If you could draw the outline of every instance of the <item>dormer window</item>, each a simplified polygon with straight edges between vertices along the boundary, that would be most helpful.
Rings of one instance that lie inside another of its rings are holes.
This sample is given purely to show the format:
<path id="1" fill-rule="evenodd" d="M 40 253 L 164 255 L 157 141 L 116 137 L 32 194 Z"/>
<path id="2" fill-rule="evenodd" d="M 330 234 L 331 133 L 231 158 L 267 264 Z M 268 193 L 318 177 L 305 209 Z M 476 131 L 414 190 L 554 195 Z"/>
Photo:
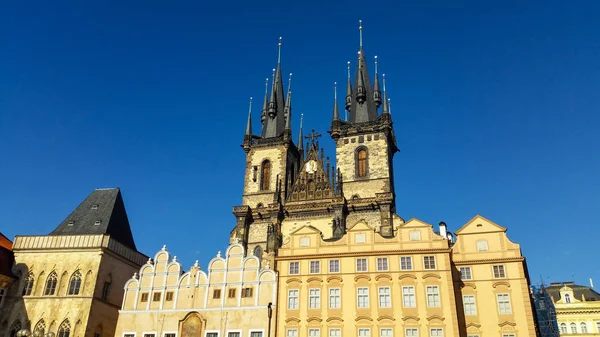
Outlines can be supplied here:
<path id="1" fill-rule="evenodd" d="M 564 296 L 566 304 L 567 303 L 571 303 L 571 299 L 570 294 L 565 294 Z"/>
<path id="2" fill-rule="evenodd" d="M 409 235 L 410 239 L 410 241 L 419 241 L 421 240 L 421 236 L 420 231 L 416 230 L 412 231 L 411 231 Z"/>
<path id="3" fill-rule="evenodd" d="M 310 239 L 307 237 L 302 237 L 300 240 L 300 247 L 306 247 L 310 246 Z"/>
<path id="4" fill-rule="evenodd" d="M 477 246 L 477 251 L 479 252 L 488 251 L 488 242 L 485 240 L 478 240 L 476 244 Z"/>
<path id="5" fill-rule="evenodd" d="M 98 209 L 99 205 L 97 204 L 93 204 L 91 207 L 92 210 L 94 210 Z"/>
<path id="6" fill-rule="evenodd" d="M 69 221 L 68 224 L 68 226 L 73 226 L 74 225 L 74 221 Z"/>
<path id="7" fill-rule="evenodd" d="M 98 221 L 95 221 L 94 225 L 99 226 L 101 224 L 101 220 L 96 220 Z"/>

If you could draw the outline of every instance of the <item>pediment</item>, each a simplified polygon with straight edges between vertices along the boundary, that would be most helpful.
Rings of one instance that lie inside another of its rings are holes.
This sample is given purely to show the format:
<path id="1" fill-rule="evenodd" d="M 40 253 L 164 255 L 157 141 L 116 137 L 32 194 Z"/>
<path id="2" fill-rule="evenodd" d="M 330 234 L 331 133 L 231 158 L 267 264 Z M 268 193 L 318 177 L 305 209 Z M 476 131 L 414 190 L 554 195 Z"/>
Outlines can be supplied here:
<path id="1" fill-rule="evenodd" d="M 362 232 L 360 231 L 367 232 L 373 232 L 373 228 L 369 226 L 366 222 L 362 221 L 360 221 L 351 226 L 347 229 L 347 232 Z"/>
<path id="2" fill-rule="evenodd" d="M 312 235 L 310 234 L 316 235 L 320 235 L 321 233 L 318 229 L 310 225 L 303 225 L 303 226 L 294 231 L 290 233 L 290 236 L 295 235 Z"/>
<path id="3" fill-rule="evenodd" d="M 507 229 L 491 221 L 480 215 L 476 215 L 462 227 L 454 233 L 458 235 L 461 234 L 473 234 L 495 232 L 506 232 Z"/>
<path id="4" fill-rule="evenodd" d="M 405 228 L 421 228 L 423 227 L 432 228 L 432 225 L 418 219 L 414 218 L 412 218 L 406 222 L 400 227 Z"/>

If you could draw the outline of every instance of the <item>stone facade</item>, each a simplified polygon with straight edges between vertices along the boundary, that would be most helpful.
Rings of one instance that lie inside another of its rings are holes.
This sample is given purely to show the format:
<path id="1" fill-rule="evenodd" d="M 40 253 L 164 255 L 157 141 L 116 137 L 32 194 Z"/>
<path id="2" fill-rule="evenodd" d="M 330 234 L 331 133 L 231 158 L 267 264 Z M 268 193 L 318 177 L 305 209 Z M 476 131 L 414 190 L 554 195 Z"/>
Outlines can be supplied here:
<path id="1" fill-rule="evenodd" d="M 556 317 L 559 329 L 561 335 L 577 337 L 590 336 L 600 336 L 600 294 L 591 287 L 576 284 L 572 282 L 554 282 L 546 289 L 551 298 L 556 310 Z"/>

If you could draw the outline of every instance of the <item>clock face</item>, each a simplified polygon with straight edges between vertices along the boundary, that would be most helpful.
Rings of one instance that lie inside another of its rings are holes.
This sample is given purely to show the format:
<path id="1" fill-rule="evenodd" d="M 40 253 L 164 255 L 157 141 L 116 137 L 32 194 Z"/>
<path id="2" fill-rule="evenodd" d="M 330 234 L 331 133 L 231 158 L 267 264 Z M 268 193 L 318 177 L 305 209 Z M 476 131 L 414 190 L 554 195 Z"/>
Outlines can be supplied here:
<path id="1" fill-rule="evenodd" d="M 317 168 L 317 163 L 315 160 L 311 160 L 307 162 L 305 168 L 307 173 L 312 173 L 316 172 Z"/>

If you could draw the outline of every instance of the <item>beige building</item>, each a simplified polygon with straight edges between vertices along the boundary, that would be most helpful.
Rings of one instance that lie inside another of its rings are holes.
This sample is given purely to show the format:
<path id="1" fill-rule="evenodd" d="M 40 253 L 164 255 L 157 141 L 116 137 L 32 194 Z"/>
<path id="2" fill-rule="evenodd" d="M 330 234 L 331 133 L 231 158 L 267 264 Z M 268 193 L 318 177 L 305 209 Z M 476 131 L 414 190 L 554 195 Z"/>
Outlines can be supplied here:
<path id="1" fill-rule="evenodd" d="M 30 236 L 17 236 L 13 246 L 15 261 L 13 271 L 19 278 L 11 287 L 1 312 L 0 335 L 12 337 L 21 329 L 38 330 L 55 333 L 59 337 L 110 337 L 114 335 L 119 308 L 123 297 L 123 285 L 133 272 L 137 271 L 147 258 L 136 250 L 121 195 L 119 189 L 98 189 L 88 196 L 50 235 Z"/>
<path id="2" fill-rule="evenodd" d="M 555 307 L 557 315 L 557 321 L 561 335 L 566 335 L 575 337 L 586 336 L 600 336 L 600 294 L 592 288 L 587 286 L 577 285 L 572 282 L 555 282 L 545 289 L 551 297 Z"/>
<path id="3" fill-rule="evenodd" d="M 269 311 L 274 309 L 276 297 L 276 273 L 268 263 L 262 267 L 258 257 L 247 253 L 241 244 L 233 243 L 227 249 L 223 257 L 220 252 L 208 263 L 208 272 L 202 271 L 197 262 L 185 273 L 182 266 L 164 247 L 151 259 L 125 284 L 125 295 L 119 317 L 115 336 L 122 337 L 262 337 L 271 335 L 270 324 L 274 328 L 274 319 L 269 319 Z"/>

